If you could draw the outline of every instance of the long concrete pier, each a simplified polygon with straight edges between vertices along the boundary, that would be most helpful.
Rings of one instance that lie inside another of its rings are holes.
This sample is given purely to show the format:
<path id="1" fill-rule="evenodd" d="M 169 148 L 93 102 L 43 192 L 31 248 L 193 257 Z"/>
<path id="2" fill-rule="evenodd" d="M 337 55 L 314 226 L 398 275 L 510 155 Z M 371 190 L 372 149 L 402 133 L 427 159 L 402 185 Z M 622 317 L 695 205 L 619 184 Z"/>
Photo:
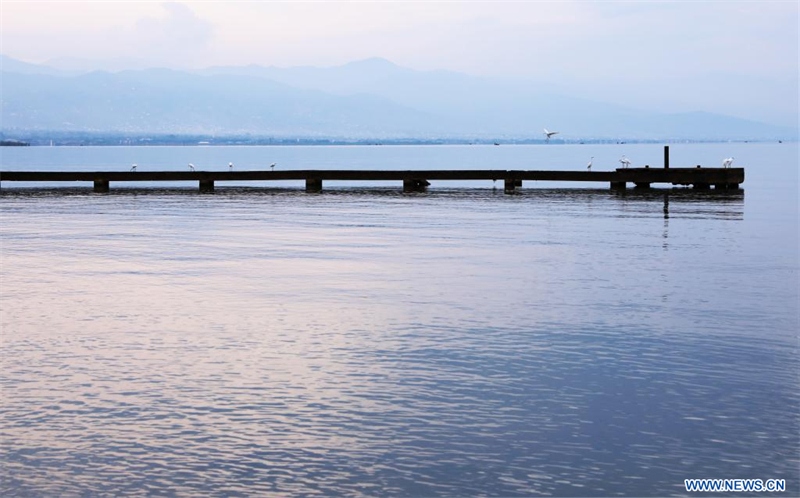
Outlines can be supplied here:
<path id="1" fill-rule="evenodd" d="M 510 170 L 296 170 L 274 171 L 54 171 L 50 172 L 34 171 L 0 171 L 0 183 L 11 182 L 92 182 L 95 192 L 109 192 L 111 182 L 166 182 L 185 181 L 198 182 L 200 191 L 207 192 L 213 191 L 217 182 L 270 181 L 305 181 L 306 192 L 320 192 L 324 182 L 335 181 L 401 181 L 405 192 L 425 191 L 432 181 L 503 180 L 505 193 L 512 193 L 526 181 L 589 182 L 608 183 L 612 189 L 625 189 L 630 183 L 639 188 L 648 188 L 655 183 L 692 186 L 697 189 L 737 189 L 744 180 L 744 168 L 645 168 L 622 168 L 611 171 Z"/>

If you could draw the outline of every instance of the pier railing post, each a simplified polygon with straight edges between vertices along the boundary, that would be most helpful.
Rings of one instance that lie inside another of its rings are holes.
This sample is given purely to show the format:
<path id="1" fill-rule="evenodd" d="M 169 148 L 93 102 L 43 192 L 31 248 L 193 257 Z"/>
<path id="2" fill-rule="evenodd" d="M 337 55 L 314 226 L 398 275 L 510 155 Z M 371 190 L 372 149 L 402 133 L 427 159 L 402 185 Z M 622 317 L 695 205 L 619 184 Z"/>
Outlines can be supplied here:
<path id="1" fill-rule="evenodd" d="M 665 169 L 669 169 L 670 165 L 669 164 L 669 146 L 665 144 L 664 149 L 664 167 Z"/>

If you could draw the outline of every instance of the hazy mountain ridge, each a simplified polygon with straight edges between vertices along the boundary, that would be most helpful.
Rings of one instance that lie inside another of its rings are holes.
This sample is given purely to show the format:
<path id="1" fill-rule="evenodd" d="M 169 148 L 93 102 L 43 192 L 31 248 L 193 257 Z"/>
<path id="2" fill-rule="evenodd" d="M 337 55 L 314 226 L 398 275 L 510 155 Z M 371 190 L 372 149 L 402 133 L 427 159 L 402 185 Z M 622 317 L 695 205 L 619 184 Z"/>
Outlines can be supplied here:
<path id="1" fill-rule="evenodd" d="M 368 59 L 330 68 L 304 67 L 281 68 L 257 66 L 213 67 L 198 71 L 154 69 L 86 73 L 75 75 L 2 57 L 2 130 L 29 130 L 112 131 L 138 133 L 188 133 L 233 134 L 244 133 L 279 136 L 388 137 L 482 137 L 541 138 L 542 127 L 561 131 L 560 139 L 609 138 L 764 139 L 796 137 L 796 130 L 704 112 L 671 114 L 655 113 L 559 94 L 555 88 L 526 82 L 477 77 L 446 71 L 419 71 L 403 68 L 383 59 Z"/>
<path id="2" fill-rule="evenodd" d="M 3 73 L 2 91 L 3 95 L 2 118 L 3 128 L 38 130 L 109 131 L 171 133 L 209 133 L 214 134 L 261 133 L 281 136 L 326 134 L 357 135 L 373 131 L 379 135 L 385 133 L 381 113 L 390 113 L 393 117 L 392 133 L 408 133 L 423 126 L 426 118 L 424 114 L 373 96 L 340 97 L 314 91 L 293 88 L 271 81 L 251 77 L 199 76 L 168 70 L 124 71 L 116 74 L 96 72 L 69 78 L 11 73 Z"/>

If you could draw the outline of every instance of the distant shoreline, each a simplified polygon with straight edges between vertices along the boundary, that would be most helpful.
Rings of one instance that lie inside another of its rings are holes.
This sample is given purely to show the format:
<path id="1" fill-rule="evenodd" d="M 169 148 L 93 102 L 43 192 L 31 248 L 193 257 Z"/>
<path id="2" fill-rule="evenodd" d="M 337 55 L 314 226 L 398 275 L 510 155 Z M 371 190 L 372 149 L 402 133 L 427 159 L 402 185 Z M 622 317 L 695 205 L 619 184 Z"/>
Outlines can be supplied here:
<path id="1" fill-rule="evenodd" d="M 544 139 L 532 138 L 424 138 L 353 138 L 331 137 L 269 137 L 233 136 L 217 137 L 198 135 L 155 135 L 101 134 L 53 132 L 17 133 L 14 138 L 0 138 L 0 146 L 208 146 L 340 146 L 455 145 L 546 145 L 550 146 L 590 144 L 653 144 L 686 143 L 789 143 L 798 141 L 780 138 L 768 139 L 691 139 L 681 138 L 627 139 L 596 138 L 551 140 L 548 144 Z"/>

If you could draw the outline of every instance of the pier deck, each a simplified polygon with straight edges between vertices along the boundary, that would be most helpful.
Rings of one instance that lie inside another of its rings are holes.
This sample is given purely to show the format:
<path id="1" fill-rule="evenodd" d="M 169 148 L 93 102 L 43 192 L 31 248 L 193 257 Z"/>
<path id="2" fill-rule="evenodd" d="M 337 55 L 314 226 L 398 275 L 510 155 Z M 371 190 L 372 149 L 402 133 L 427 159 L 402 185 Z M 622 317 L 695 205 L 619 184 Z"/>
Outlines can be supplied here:
<path id="1" fill-rule="evenodd" d="M 525 181 L 588 182 L 609 183 L 611 188 L 624 189 L 630 182 L 638 188 L 649 188 L 652 183 L 664 183 L 674 185 L 690 185 L 698 189 L 707 189 L 713 187 L 719 189 L 737 189 L 744 180 L 744 168 L 645 168 L 622 168 L 611 171 L 512 170 L 294 170 L 272 171 L 26 171 L 0 171 L 0 184 L 7 182 L 93 182 L 95 192 L 108 192 L 111 182 L 162 182 L 191 181 L 198 182 L 201 191 L 213 191 L 215 182 L 272 181 L 301 180 L 306 182 L 306 191 L 321 191 L 323 181 L 402 181 L 404 191 L 424 191 L 431 181 L 503 180 L 505 192 L 511 193 Z"/>

